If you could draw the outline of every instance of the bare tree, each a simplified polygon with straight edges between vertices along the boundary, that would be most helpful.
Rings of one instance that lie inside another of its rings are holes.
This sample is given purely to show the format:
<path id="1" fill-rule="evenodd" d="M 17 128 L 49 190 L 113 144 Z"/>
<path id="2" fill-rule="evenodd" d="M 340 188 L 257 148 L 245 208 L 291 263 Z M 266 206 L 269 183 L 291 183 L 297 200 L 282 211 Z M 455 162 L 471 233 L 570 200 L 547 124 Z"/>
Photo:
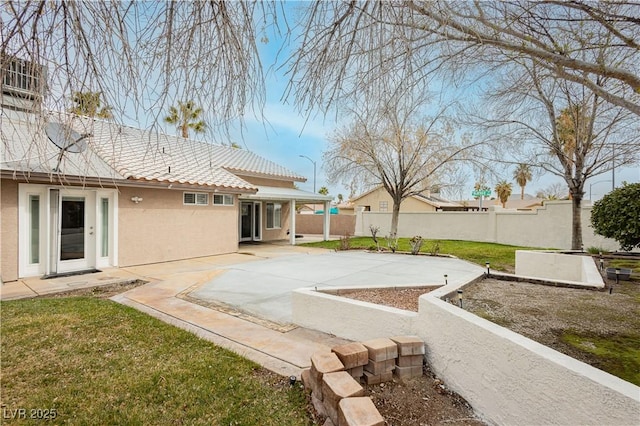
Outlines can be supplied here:
<path id="1" fill-rule="evenodd" d="M 260 109 L 265 97 L 261 65 L 255 40 L 264 26 L 277 24 L 275 2 L 173 1 L 141 2 L 100 1 L 84 2 L 20 0 L 4 1 L 1 12 L 2 24 L 1 56 L 2 70 L 15 57 L 47 67 L 47 92 L 46 105 L 51 109 L 63 110 L 63 100 L 74 92 L 83 91 L 102 92 L 117 117 L 128 117 L 139 120 L 149 116 L 158 121 L 167 106 L 175 99 L 191 99 L 195 94 L 196 100 L 208 113 L 206 121 L 221 128 L 253 107 Z"/>
<path id="2" fill-rule="evenodd" d="M 536 192 L 536 197 L 538 198 L 550 200 L 557 200 L 565 198 L 568 196 L 568 192 L 566 184 L 561 183 L 557 182 L 550 185 Z"/>
<path id="3" fill-rule="evenodd" d="M 390 235 L 396 236 L 401 202 L 407 198 L 420 193 L 435 184 L 446 183 L 446 171 L 454 168 L 454 163 L 464 159 L 469 150 L 476 146 L 463 137 L 461 142 L 456 142 L 453 130 L 446 119 L 442 109 L 433 119 L 422 118 L 421 104 L 402 101 L 396 99 L 380 105 L 372 102 L 364 102 L 363 110 L 354 114 L 353 122 L 337 131 L 330 140 L 329 150 L 323 154 L 328 174 L 334 182 L 351 182 L 355 179 L 359 179 L 371 185 L 381 185 L 393 200 L 392 216 Z"/>
<path id="4" fill-rule="evenodd" d="M 399 70 L 411 69 L 409 87 L 426 86 L 436 70 L 443 70 L 461 81 L 465 75 L 479 76 L 471 70 L 475 64 L 481 72 L 517 59 L 530 58 L 558 78 L 580 85 L 601 99 L 640 115 L 640 46 L 637 38 L 640 33 L 640 3 L 633 1 L 619 2 L 559 1 L 452 1 L 448 0 L 416 1 L 397 2 L 316 2 L 308 8 L 303 22 L 303 40 L 291 61 L 292 86 L 297 104 L 304 108 L 317 106 L 326 110 L 340 100 L 382 80 L 390 78 Z M 616 61 L 606 60 L 614 56 Z"/>
<path id="5" fill-rule="evenodd" d="M 515 81 L 508 77 L 499 84 L 501 88 L 494 93 L 493 104 L 485 107 L 484 111 L 493 111 L 493 119 L 483 114 L 481 124 L 490 129 L 497 144 L 495 158 L 504 163 L 518 164 L 522 163 L 531 165 L 562 178 L 567 185 L 572 203 L 572 250 L 582 250 L 581 202 L 584 195 L 584 186 L 587 179 L 609 171 L 614 167 L 638 163 L 640 151 L 640 126 L 636 117 L 628 110 L 608 103 L 582 86 L 560 79 L 534 61 L 524 61 L 511 71 L 519 76 Z"/>

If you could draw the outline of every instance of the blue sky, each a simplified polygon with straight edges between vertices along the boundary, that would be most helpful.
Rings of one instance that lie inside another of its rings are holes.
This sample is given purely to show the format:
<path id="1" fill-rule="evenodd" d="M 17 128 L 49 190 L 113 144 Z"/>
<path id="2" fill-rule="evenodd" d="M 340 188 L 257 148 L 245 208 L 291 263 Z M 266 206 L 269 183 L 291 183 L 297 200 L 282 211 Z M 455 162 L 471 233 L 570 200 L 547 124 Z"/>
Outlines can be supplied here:
<path id="1" fill-rule="evenodd" d="M 290 53 L 289 46 L 282 47 L 282 38 L 267 27 L 268 43 L 259 43 L 263 68 L 266 72 L 266 104 L 264 110 L 264 115 L 268 121 L 264 122 L 250 113 L 245 117 L 245 127 L 241 133 L 238 128 L 232 135 L 232 140 L 239 143 L 245 148 L 278 163 L 307 178 L 307 182 L 298 185 L 302 190 L 313 191 L 313 164 L 307 159 L 299 156 L 304 155 L 316 162 L 317 167 L 316 190 L 323 186 L 327 186 L 334 197 L 341 193 L 347 198 L 350 190 L 340 185 L 330 185 L 322 161 L 323 152 L 328 148 L 328 138 L 337 126 L 334 115 L 325 119 L 321 116 L 306 117 L 296 111 L 295 106 L 282 100 L 288 80 L 284 69 L 279 69 Z M 585 187 L 585 199 L 591 191 L 594 200 L 600 198 L 611 189 L 611 172 L 589 180 Z M 526 192 L 532 194 L 555 183 L 563 183 L 562 179 L 549 173 L 538 177 L 526 187 Z M 640 167 L 616 169 L 616 185 L 620 185 L 622 181 L 635 182 L 640 181 Z M 470 174 L 463 195 L 470 199 L 474 177 Z M 296 2 L 286 2 L 285 9 L 287 14 L 295 13 Z M 514 181 L 514 195 L 520 192 Z M 168 132 L 173 133 L 175 129 L 167 128 Z M 511 173 L 505 175 L 510 181 Z M 295 34 L 291 39 L 295 43 Z"/>

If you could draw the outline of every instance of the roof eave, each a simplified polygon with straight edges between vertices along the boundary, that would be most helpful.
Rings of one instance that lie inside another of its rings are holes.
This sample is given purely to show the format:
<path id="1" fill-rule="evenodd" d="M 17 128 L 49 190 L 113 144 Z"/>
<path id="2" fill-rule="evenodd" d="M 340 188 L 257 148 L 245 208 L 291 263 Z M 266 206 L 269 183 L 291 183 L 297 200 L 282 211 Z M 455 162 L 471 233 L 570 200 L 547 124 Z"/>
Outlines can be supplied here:
<path id="1" fill-rule="evenodd" d="M 236 169 L 231 167 L 223 167 L 224 169 L 237 176 L 241 177 L 243 176 L 248 177 L 252 177 L 270 179 L 282 181 L 295 182 L 306 182 L 307 178 L 300 176 L 287 176 L 256 172 L 253 172 L 240 169 Z"/>

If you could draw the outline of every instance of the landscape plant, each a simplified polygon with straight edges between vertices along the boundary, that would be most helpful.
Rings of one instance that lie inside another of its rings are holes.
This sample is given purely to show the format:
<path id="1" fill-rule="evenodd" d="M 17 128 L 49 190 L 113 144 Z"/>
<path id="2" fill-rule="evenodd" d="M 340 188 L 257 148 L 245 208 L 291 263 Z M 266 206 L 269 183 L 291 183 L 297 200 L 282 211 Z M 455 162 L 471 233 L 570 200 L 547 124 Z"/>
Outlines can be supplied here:
<path id="1" fill-rule="evenodd" d="M 178 105 L 169 107 L 169 114 L 163 119 L 166 123 L 174 125 L 180 131 L 180 135 L 184 138 L 188 138 L 190 129 L 197 133 L 204 133 L 207 127 L 205 121 L 201 119 L 203 112 L 202 108 L 195 105 L 194 101 L 190 100 L 185 102 L 178 101 Z"/>
<path id="2" fill-rule="evenodd" d="M 591 223 L 596 233 L 605 237 L 614 239 L 619 243 L 622 250 L 628 251 L 640 247 L 640 183 L 630 184 L 625 183 L 622 187 L 616 189 L 594 203 L 591 214 Z"/>
<path id="3" fill-rule="evenodd" d="M 380 250 L 379 242 L 377 238 L 377 234 L 379 231 L 379 227 L 373 226 L 375 225 L 370 225 L 369 229 L 376 247 L 377 251 L 381 251 Z"/>
<path id="4" fill-rule="evenodd" d="M 399 240 L 396 234 L 392 233 L 388 235 L 385 238 L 387 245 L 387 246 L 391 252 L 395 253 L 398 248 L 399 244 Z"/>
<path id="5" fill-rule="evenodd" d="M 340 244 L 339 249 L 342 250 L 349 250 L 350 248 L 350 235 L 348 234 L 346 234 L 340 237 Z"/>
<path id="6" fill-rule="evenodd" d="M 496 185 L 495 190 L 501 203 L 504 209 L 508 200 L 512 192 L 512 187 L 511 183 L 510 183 L 505 180 L 500 180 Z"/>
<path id="7" fill-rule="evenodd" d="M 423 245 L 420 251 L 434 255 L 440 253 L 454 256 L 478 264 L 485 268 L 485 262 L 490 261 L 492 270 L 505 271 L 513 272 L 515 268 L 515 254 L 516 250 L 532 249 L 533 247 L 515 246 L 493 243 L 468 241 L 454 240 L 433 240 L 423 239 Z M 351 249 L 366 250 L 374 246 L 374 243 L 371 237 L 352 237 L 350 240 Z M 304 243 L 305 246 L 318 247 L 336 250 L 339 246 L 339 240 L 332 240 L 330 241 L 322 241 L 310 243 Z M 397 238 L 397 251 L 410 252 L 411 246 L 408 238 Z M 551 247 L 537 247 L 549 249 Z"/>
<path id="8" fill-rule="evenodd" d="M 414 255 L 418 254 L 423 244 L 423 240 L 421 236 L 413 236 L 409 241 L 411 245 L 411 253 Z"/>

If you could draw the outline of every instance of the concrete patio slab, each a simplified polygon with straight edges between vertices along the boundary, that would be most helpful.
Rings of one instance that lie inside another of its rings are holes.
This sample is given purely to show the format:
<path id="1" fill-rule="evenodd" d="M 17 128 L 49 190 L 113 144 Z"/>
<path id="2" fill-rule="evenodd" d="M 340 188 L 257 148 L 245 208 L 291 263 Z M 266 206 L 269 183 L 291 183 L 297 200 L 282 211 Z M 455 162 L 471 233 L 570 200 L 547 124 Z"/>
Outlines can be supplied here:
<path id="1" fill-rule="evenodd" d="M 373 253 L 361 251 L 325 251 L 314 255 L 294 253 L 286 257 L 272 258 L 249 263 L 224 266 L 226 272 L 189 292 L 188 296 L 205 301 L 218 301 L 257 316 L 281 323 L 291 323 L 291 291 L 298 288 L 311 287 L 369 287 L 392 286 L 420 286 L 438 284 L 444 284 L 444 274 L 448 275 L 448 283 L 467 282 L 481 275 L 485 271 L 482 267 L 458 259 L 443 257 L 420 256 L 386 253 Z"/>

